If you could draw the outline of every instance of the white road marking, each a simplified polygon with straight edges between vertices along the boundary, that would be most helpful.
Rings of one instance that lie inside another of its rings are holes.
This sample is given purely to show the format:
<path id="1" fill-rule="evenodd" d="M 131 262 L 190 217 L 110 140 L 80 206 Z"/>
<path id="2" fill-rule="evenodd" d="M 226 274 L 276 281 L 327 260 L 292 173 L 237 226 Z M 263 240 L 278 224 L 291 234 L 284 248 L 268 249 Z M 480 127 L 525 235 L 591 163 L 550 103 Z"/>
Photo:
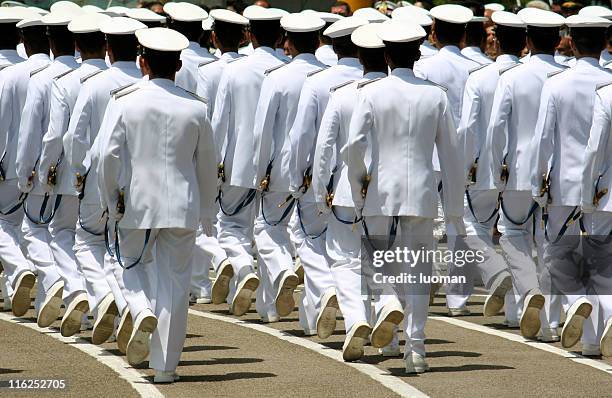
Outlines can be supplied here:
<path id="1" fill-rule="evenodd" d="M 390 373 L 372 365 L 358 362 L 345 362 L 340 351 L 332 349 L 304 338 L 297 337 L 276 329 L 260 324 L 255 324 L 238 319 L 196 310 L 189 308 L 189 314 L 196 316 L 224 322 L 236 325 L 261 332 L 272 336 L 287 342 L 297 345 L 315 352 L 351 367 L 368 376 L 399 395 L 405 397 L 424 398 L 428 396 L 414 387 L 397 377 L 390 375 Z"/>
<path id="2" fill-rule="evenodd" d="M 129 383 L 132 388 L 143 398 L 164 398 L 164 396 L 155 386 L 145 379 L 143 374 L 128 365 L 126 361 L 121 357 L 108 353 L 103 347 L 94 345 L 89 341 L 82 338 L 68 337 L 64 337 L 58 332 L 53 332 L 51 329 L 38 327 L 35 322 L 14 317 L 6 313 L 0 313 L 0 320 L 26 327 L 41 332 L 46 332 L 44 334 L 82 351 L 112 370 Z"/>
<path id="3" fill-rule="evenodd" d="M 555 354 L 580 364 L 586 365 L 612 375 L 612 365 L 600 360 L 596 360 L 585 357 L 545 343 L 526 339 L 520 335 L 515 334 L 494 329 L 481 325 L 470 322 L 457 319 L 439 316 L 431 316 L 430 314 L 429 319 L 444 322 L 456 326 L 484 333 L 527 345 L 533 348 Z"/>

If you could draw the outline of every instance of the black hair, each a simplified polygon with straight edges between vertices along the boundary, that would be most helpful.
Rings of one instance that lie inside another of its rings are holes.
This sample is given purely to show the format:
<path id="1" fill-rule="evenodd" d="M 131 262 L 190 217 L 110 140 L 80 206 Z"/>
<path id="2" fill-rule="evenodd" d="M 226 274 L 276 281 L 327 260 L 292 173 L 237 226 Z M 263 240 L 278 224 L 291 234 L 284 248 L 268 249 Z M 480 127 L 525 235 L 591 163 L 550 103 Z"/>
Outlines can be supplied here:
<path id="1" fill-rule="evenodd" d="M 0 23 L 0 49 L 12 49 L 14 50 L 19 42 L 19 35 L 18 30 L 16 27 L 16 23 Z"/>
<path id="2" fill-rule="evenodd" d="M 405 43 L 385 42 L 385 53 L 390 62 L 396 68 L 413 68 L 414 64 L 420 57 L 420 52 L 419 48 L 422 40 L 417 40 Z"/>
<path id="3" fill-rule="evenodd" d="M 460 24 L 450 23 L 437 19 L 436 19 L 434 23 L 434 29 L 436 37 L 437 42 L 443 45 L 459 45 L 462 39 L 465 32 L 466 26 L 465 24 Z"/>
<path id="4" fill-rule="evenodd" d="M 106 36 L 108 47 L 111 51 L 112 50 L 114 61 L 135 61 L 137 56 L 138 48 L 138 42 L 136 36 L 132 34 L 126 34 L 124 35 L 108 35 Z"/>
<path id="5" fill-rule="evenodd" d="M 52 26 L 47 26 L 47 34 L 50 42 L 50 46 L 56 50 L 58 54 L 54 54 L 55 56 L 68 55 L 74 55 L 75 46 L 74 45 L 74 37 L 73 33 L 69 31 L 66 25 L 57 25 Z"/>
<path id="6" fill-rule="evenodd" d="M 20 33 L 27 53 L 31 55 L 40 53 L 49 55 L 50 49 L 49 41 L 46 35 L 46 26 L 32 26 L 21 29 Z"/>
<path id="7" fill-rule="evenodd" d="M 332 39 L 329 37 L 324 35 L 323 33 L 327 28 L 333 24 L 333 22 L 326 22 L 324 27 L 319 31 L 319 39 L 322 44 L 327 45 L 331 45 L 332 43 Z"/>
<path id="8" fill-rule="evenodd" d="M 173 78 L 176 73 L 177 65 L 180 59 L 180 52 L 171 52 L 154 50 L 147 48 L 143 48 L 142 54 L 141 56 L 146 60 L 153 75 L 160 78 Z"/>
<path id="9" fill-rule="evenodd" d="M 543 27 L 527 26 L 527 36 L 531 41 L 536 50 L 543 52 L 550 53 L 554 53 L 555 49 L 558 45 L 560 41 L 559 28 L 557 27 Z"/>
<path id="10" fill-rule="evenodd" d="M 260 46 L 266 46 L 272 48 L 274 48 L 281 34 L 281 30 L 280 21 L 276 20 L 270 21 L 263 21 L 255 20 L 250 22 L 250 30 L 257 40 Z"/>
<path id="11" fill-rule="evenodd" d="M 80 52 L 86 54 L 98 52 L 104 49 L 106 43 L 105 39 L 105 35 L 101 32 L 93 32 L 89 33 L 83 33 L 75 34 L 74 36 L 76 44 L 78 47 Z"/>
<path id="12" fill-rule="evenodd" d="M 570 35 L 575 46 L 581 54 L 593 54 L 601 52 L 606 46 L 606 28 L 600 27 L 582 27 L 578 28 L 570 28 Z"/>
<path id="13" fill-rule="evenodd" d="M 287 32 L 287 37 L 299 53 L 314 53 L 319 45 L 319 34 L 318 30 L 313 32 Z"/>
<path id="14" fill-rule="evenodd" d="M 612 26 L 606 29 L 606 39 L 608 43 L 608 44 L 612 44 Z"/>
<path id="15" fill-rule="evenodd" d="M 175 30 L 181 33 L 186 36 L 189 41 L 195 42 L 199 42 L 201 36 L 203 31 L 201 21 L 192 21 L 188 22 L 184 21 L 171 20 L 169 26 L 170 28 Z"/>
<path id="16" fill-rule="evenodd" d="M 147 28 L 163 27 L 167 24 L 163 21 L 141 21 L 143 24 L 147 26 Z"/>
<path id="17" fill-rule="evenodd" d="M 352 11 L 350 6 L 347 2 L 343 1 L 336 1 L 332 6 L 332 8 L 341 7 L 345 7 L 346 11 L 346 13 L 341 15 L 346 16 L 350 16 Z"/>
<path id="18" fill-rule="evenodd" d="M 364 70 L 371 71 L 387 71 L 387 64 L 385 58 L 385 48 L 363 48 L 359 47 L 358 50 L 358 55 L 360 62 L 363 66 Z"/>
<path id="19" fill-rule="evenodd" d="M 204 48 L 208 48 L 212 47 L 211 41 L 212 31 L 208 30 L 204 31 L 200 37 L 199 42 L 200 47 Z"/>
<path id="20" fill-rule="evenodd" d="M 244 37 L 244 27 L 241 25 L 226 22 L 222 21 L 215 21 L 213 28 L 217 38 L 223 47 L 232 48 L 237 48 L 243 39 Z"/>
<path id="21" fill-rule="evenodd" d="M 522 52 L 526 45 L 526 31 L 524 28 L 512 27 L 500 25 L 496 25 L 495 30 L 495 36 L 500 46 L 501 52 L 518 56 Z"/>
<path id="22" fill-rule="evenodd" d="M 332 44 L 334 52 L 338 55 L 339 58 L 346 57 L 357 57 L 358 48 L 352 41 L 350 35 L 346 35 L 341 37 L 335 38 L 332 39 Z"/>
<path id="23" fill-rule="evenodd" d="M 227 0 L 227 5 L 226 3 L 227 8 L 233 8 L 237 13 L 242 14 L 246 6 L 243 0 Z"/>
<path id="24" fill-rule="evenodd" d="M 486 33 L 483 22 L 469 22 L 466 27 L 466 46 L 472 46 L 481 47 L 486 37 Z"/>

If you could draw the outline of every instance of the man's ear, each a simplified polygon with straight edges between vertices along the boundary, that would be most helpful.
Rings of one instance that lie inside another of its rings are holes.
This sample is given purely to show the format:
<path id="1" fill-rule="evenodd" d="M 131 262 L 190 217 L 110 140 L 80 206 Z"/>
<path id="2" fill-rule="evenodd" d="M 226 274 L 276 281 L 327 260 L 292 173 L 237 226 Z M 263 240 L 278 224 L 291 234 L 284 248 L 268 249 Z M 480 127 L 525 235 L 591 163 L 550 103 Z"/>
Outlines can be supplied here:
<path id="1" fill-rule="evenodd" d="M 143 76 L 149 75 L 150 73 L 150 69 L 146 60 L 143 56 L 140 56 L 139 59 L 139 63 L 141 71 Z"/>

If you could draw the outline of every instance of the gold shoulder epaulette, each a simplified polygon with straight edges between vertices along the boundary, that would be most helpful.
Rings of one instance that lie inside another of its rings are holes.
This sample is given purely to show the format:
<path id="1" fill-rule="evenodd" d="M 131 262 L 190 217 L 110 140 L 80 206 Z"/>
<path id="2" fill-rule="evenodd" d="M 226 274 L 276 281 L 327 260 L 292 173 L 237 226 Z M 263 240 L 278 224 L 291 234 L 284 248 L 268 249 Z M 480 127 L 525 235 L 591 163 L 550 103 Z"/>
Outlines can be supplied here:
<path id="1" fill-rule="evenodd" d="M 439 84 L 427 79 L 424 80 L 429 83 L 430 83 L 435 86 L 441 89 L 446 92 L 448 91 L 448 88 L 440 84 Z"/>
<path id="2" fill-rule="evenodd" d="M 202 62 L 198 65 L 198 68 L 206 65 L 210 64 L 219 60 L 218 58 L 210 60 L 209 60 Z"/>
<path id="3" fill-rule="evenodd" d="M 121 86 L 110 91 L 110 95 L 113 96 L 124 89 L 125 89 L 135 84 L 135 82 L 133 82 L 126 85 L 122 86 Z"/>
<path id="4" fill-rule="evenodd" d="M 350 80 L 348 81 L 343 83 L 339 85 L 335 86 L 330 89 L 331 94 L 332 93 L 339 89 L 348 85 L 349 85 L 355 81 L 356 80 Z"/>
<path id="5" fill-rule="evenodd" d="M 114 95 L 114 99 L 116 100 L 129 94 L 134 92 L 138 90 L 140 88 L 137 86 L 133 87 L 132 87 L 126 90 L 121 91 L 117 93 Z"/>
<path id="6" fill-rule="evenodd" d="M 317 74 L 318 73 L 324 71 L 322 70 L 326 70 L 326 68 L 322 68 L 317 70 L 312 71 L 307 74 L 307 77 L 310 77 Z"/>
<path id="7" fill-rule="evenodd" d="M 472 73 L 484 68 L 485 67 L 491 64 L 483 64 L 481 65 L 480 65 L 476 67 L 469 70 L 469 74 L 473 74 Z"/>
<path id="8" fill-rule="evenodd" d="M 103 71 L 101 68 L 100 70 L 98 70 L 85 76 L 80 79 L 80 83 L 82 84 L 92 77 L 97 75 Z"/>
<path id="9" fill-rule="evenodd" d="M 272 72 L 277 70 L 287 65 L 288 64 L 282 63 L 274 67 L 267 69 L 264 73 L 264 75 L 268 75 Z"/>
<path id="10" fill-rule="evenodd" d="M 74 71 L 76 69 L 70 69 L 54 77 L 53 79 L 57 81 L 58 80 Z"/>
<path id="11" fill-rule="evenodd" d="M 30 73 L 30 77 L 31 77 L 40 72 L 44 70 L 50 66 L 50 64 L 47 64 L 43 66 L 31 71 Z"/>
<path id="12" fill-rule="evenodd" d="M 602 88 L 606 87 L 612 84 L 612 81 L 610 82 L 597 84 L 596 89 L 597 90 L 601 89 Z"/>
<path id="13" fill-rule="evenodd" d="M 547 78 L 550 78 L 559 74 L 569 69 L 570 68 L 565 68 L 560 70 L 552 72 L 551 72 L 547 74 Z"/>
<path id="14" fill-rule="evenodd" d="M 189 95 L 198 100 L 206 104 L 208 104 L 208 100 L 198 95 L 197 94 L 187 90 L 185 90 Z"/>
<path id="15" fill-rule="evenodd" d="M 499 70 L 499 75 L 501 75 L 506 72 L 522 64 L 519 62 L 516 63 L 511 65 L 503 68 Z"/>
<path id="16" fill-rule="evenodd" d="M 242 59 L 247 57 L 243 55 L 239 55 L 241 56 L 234 58 L 227 61 L 226 63 L 229 64 Z"/>
<path id="17" fill-rule="evenodd" d="M 602 67 L 606 67 L 611 64 L 612 64 L 612 60 L 608 61 L 606 61 L 602 66 Z"/>
<path id="18" fill-rule="evenodd" d="M 3 64 L 5 65 L 0 65 L 0 71 L 10 66 L 12 66 L 12 64 Z"/>
<path id="19" fill-rule="evenodd" d="M 357 85 L 357 88 L 360 89 L 367 85 L 378 81 L 383 79 L 384 78 L 380 77 L 368 81 L 362 82 Z"/>

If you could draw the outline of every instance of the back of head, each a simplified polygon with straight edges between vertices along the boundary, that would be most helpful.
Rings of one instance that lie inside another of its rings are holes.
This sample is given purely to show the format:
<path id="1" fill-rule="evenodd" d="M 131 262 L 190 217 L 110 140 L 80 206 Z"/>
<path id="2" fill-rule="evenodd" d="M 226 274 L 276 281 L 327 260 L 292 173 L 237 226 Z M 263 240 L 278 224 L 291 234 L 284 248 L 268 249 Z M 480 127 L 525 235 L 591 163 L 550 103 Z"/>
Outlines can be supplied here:
<path id="1" fill-rule="evenodd" d="M 21 29 L 21 36 L 28 55 L 43 53 L 48 55 L 50 51 L 49 41 L 46 33 L 47 31 L 45 26 L 40 25 L 28 27 Z"/>
<path id="2" fill-rule="evenodd" d="M 413 68 L 414 64 L 420 57 L 420 50 L 419 50 L 422 40 L 416 40 L 414 41 L 398 43 L 394 42 L 385 42 L 385 54 L 389 64 L 394 68 Z"/>
<path id="3" fill-rule="evenodd" d="M 385 48 L 361 48 L 361 46 L 358 50 L 359 59 L 365 71 L 387 71 L 387 64 L 385 58 Z"/>
<path id="4" fill-rule="evenodd" d="M 442 45 L 454 45 L 458 46 L 463 38 L 465 31 L 466 26 L 462 24 L 451 23 L 437 19 L 436 19 L 433 26 L 433 29 L 435 33 L 436 41 Z"/>
<path id="5" fill-rule="evenodd" d="M 126 34 L 124 35 L 107 35 L 107 43 L 109 52 L 113 51 L 112 52 L 114 61 L 135 61 L 137 57 L 138 47 L 138 43 L 135 35 L 131 34 Z"/>
<path id="6" fill-rule="evenodd" d="M 526 45 L 526 32 L 524 28 L 511 27 L 502 25 L 496 25 L 495 30 L 495 36 L 499 44 L 502 53 L 519 56 L 525 47 Z"/>
<path id="7" fill-rule="evenodd" d="M 63 25 L 57 25 L 53 26 L 48 26 L 47 31 L 50 44 L 55 56 L 68 55 L 74 55 L 74 37 L 73 33 L 68 30 L 67 26 Z"/>
<path id="8" fill-rule="evenodd" d="M 557 27 L 549 27 L 527 26 L 527 37 L 531 43 L 534 51 L 553 54 L 560 41 L 559 28 Z"/>
<path id="9" fill-rule="evenodd" d="M 578 28 L 570 28 L 570 35 L 573 43 L 580 55 L 592 55 L 590 56 L 598 55 L 606 46 L 606 32 L 607 28 L 601 27 L 582 27 Z"/>
<path id="10" fill-rule="evenodd" d="M 250 23 L 250 30 L 251 34 L 255 37 L 259 45 L 274 48 L 279 39 L 281 35 L 281 28 L 279 20 L 251 20 Z"/>
<path id="11" fill-rule="evenodd" d="M 223 47 L 230 48 L 237 48 L 242 40 L 243 40 L 244 34 L 243 26 L 236 24 L 226 22 L 217 20 L 214 24 L 214 32 L 217 39 Z"/>
<path id="12" fill-rule="evenodd" d="M 181 33 L 187 37 L 189 41 L 195 42 L 199 42 L 201 36 L 203 32 L 200 21 L 182 21 L 172 20 L 169 25 L 169 27 Z"/>
<path id="13" fill-rule="evenodd" d="M 173 80 L 177 70 L 177 66 L 180 61 L 180 52 L 176 51 L 159 51 L 150 49 L 144 49 L 141 56 L 145 59 L 153 75 L 158 78 L 165 78 Z"/>
<path id="14" fill-rule="evenodd" d="M 287 32 L 287 40 L 291 43 L 298 53 L 314 53 L 319 45 L 319 31 L 314 31 L 312 32 Z"/>
<path id="15" fill-rule="evenodd" d="M 0 49 L 15 49 L 19 41 L 19 35 L 18 30 L 16 27 L 16 22 L 14 23 L 0 23 Z"/>
<path id="16" fill-rule="evenodd" d="M 104 51 L 106 42 L 104 34 L 100 32 L 92 32 L 90 33 L 82 33 L 74 35 L 76 45 L 78 48 L 82 55 L 98 53 Z"/>

